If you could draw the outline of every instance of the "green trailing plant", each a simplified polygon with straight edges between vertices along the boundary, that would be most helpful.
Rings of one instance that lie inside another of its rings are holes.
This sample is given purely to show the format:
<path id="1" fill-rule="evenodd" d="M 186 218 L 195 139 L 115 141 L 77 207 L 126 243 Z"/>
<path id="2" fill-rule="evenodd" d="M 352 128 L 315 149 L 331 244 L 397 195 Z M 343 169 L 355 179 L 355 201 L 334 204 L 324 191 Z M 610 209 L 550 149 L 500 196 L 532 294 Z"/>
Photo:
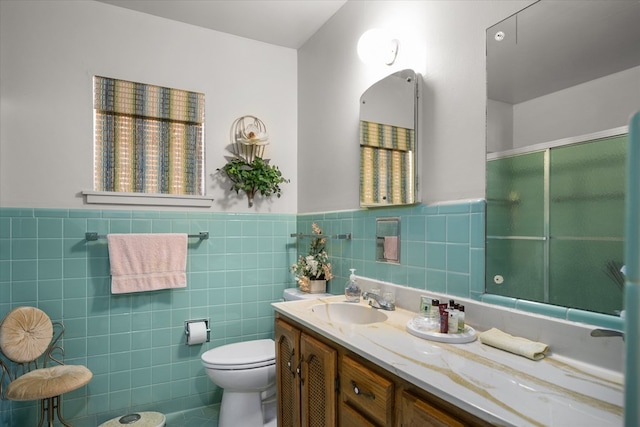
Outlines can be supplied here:
<path id="1" fill-rule="evenodd" d="M 254 161 L 249 163 L 243 159 L 237 158 L 233 158 L 222 168 L 216 169 L 227 177 L 232 183 L 230 189 L 238 194 L 241 190 L 246 193 L 248 198 L 249 207 L 253 207 L 253 202 L 254 196 L 258 193 L 265 197 L 269 197 L 274 194 L 279 198 L 281 197 L 281 191 L 280 184 L 290 182 L 290 180 L 284 178 L 281 172 L 277 166 L 268 164 L 268 162 L 259 157 L 255 157 Z"/>

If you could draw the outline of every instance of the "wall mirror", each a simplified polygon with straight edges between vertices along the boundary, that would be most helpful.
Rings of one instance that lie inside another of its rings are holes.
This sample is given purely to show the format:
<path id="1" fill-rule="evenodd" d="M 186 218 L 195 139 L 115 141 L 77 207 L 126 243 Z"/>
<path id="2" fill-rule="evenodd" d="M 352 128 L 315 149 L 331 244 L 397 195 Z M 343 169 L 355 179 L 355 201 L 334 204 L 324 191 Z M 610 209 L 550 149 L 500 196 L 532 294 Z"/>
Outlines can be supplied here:
<path id="1" fill-rule="evenodd" d="M 369 207 L 412 204 L 417 202 L 417 148 L 418 134 L 417 123 L 419 88 L 419 75 L 408 69 L 394 73 L 375 83 L 364 92 L 360 99 L 360 207 Z"/>
<path id="2" fill-rule="evenodd" d="M 488 29 L 486 34 L 487 72 L 487 156 L 486 268 L 485 287 L 488 293 L 615 315 L 623 308 L 623 276 L 621 270 L 623 257 L 626 142 L 626 126 L 632 113 L 640 108 L 640 1 L 620 1 L 561 2 L 541 0 Z"/>

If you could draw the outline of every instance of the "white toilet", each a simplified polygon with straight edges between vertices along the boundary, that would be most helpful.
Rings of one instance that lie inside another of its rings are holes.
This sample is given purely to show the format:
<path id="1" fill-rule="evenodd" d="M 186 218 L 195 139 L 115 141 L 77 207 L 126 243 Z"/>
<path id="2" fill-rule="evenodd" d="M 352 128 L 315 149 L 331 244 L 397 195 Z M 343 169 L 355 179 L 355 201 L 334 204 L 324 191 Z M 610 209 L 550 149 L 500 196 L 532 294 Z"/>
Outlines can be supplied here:
<path id="1" fill-rule="evenodd" d="M 218 427 L 269 427 L 277 425 L 276 397 L 275 392 L 276 387 L 275 342 L 271 339 L 262 339 L 235 343 L 222 346 L 209 350 L 202 354 L 201 359 L 207 374 L 214 383 L 223 389 L 223 395 L 220 407 Z M 312 294 L 301 292 L 297 287 L 284 290 L 284 301 L 311 299 L 329 296 L 331 294 Z"/>
<path id="2" fill-rule="evenodd" d="M 275 342 L 271 339 L 263 339 L 236 343 L 225 345 L 207 351 L 201 357 L 206 373 L 213 382 L 224 390 L 220 408 L 218 427 L 232 427 L 236 426 L 259 427 L 275 425 L 275 419 L 265 419 L 263 408 L 263 399 L 267 399 L 275 394 Z"/>

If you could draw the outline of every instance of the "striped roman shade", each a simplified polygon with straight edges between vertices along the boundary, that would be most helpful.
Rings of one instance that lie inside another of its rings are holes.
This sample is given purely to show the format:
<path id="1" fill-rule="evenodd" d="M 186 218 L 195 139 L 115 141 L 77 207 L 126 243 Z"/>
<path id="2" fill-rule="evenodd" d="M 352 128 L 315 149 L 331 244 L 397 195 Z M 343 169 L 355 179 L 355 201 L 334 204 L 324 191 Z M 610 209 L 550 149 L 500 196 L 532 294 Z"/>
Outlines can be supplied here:
<path id="1" fill-rule="evenodd" d="M 103 77 L 94 76 L 94 91 L 95 132 L 94 141 L 94 190 L 99 191 L 151 193 L 189 195 L 204 195 L 204 94 Z"/>
<path id="2" fill-rule="evenodd" d="M 415 201 L 414 187 L 414 130 L 382 124 L 360 121 L 360 149 L 361 153 L 360 188 L 360 203 L 364 206 L 395 204 L 409 204 Z"/>

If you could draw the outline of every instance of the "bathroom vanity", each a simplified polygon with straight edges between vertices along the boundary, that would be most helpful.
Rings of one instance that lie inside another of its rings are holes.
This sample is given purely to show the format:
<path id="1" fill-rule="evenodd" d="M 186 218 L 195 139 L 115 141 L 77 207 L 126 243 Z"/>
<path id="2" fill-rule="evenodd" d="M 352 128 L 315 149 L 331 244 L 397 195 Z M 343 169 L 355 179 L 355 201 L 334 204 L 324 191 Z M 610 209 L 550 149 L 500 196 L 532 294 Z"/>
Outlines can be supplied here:
<path id="1" fill-rule="evenodd" d="M 363 319 L 360 314 L 351 319 L 318 314 L 330 305 L 344 302 L 344 296 L 273 304 L 276 311 L 275 333 L 279 400 L 279 424 L 283 426 L 332 425 L 347 426 L 500 425 L 513 426 L 622 425 L 623 405 L 622 373 L 558 355 L 551 355 L 540 361 L 534 361 L 484 345 L 477 341 L 465 344 L 453 344 L 434 342 L 415 337 L 406 332 L 406 325 L 416 313 L 402 308 L 382 312 L 387 318 Z M 363 302 L 359 302 L 357 309 L 372 310 Z M 555 328 L 564 332 L 572 324 Z M 580 326 L 574 331 L 580 335 Z"/>
<path id="2" fill-rule="evenodd" d="M 275 325 L 278 391 L 279 396 L 278 418 L 282 426 L 416 426 L 435 425 L 458 426 L 487 426 L 492 425 L 419 388 L 355 353 L 278 312 Z"/>

